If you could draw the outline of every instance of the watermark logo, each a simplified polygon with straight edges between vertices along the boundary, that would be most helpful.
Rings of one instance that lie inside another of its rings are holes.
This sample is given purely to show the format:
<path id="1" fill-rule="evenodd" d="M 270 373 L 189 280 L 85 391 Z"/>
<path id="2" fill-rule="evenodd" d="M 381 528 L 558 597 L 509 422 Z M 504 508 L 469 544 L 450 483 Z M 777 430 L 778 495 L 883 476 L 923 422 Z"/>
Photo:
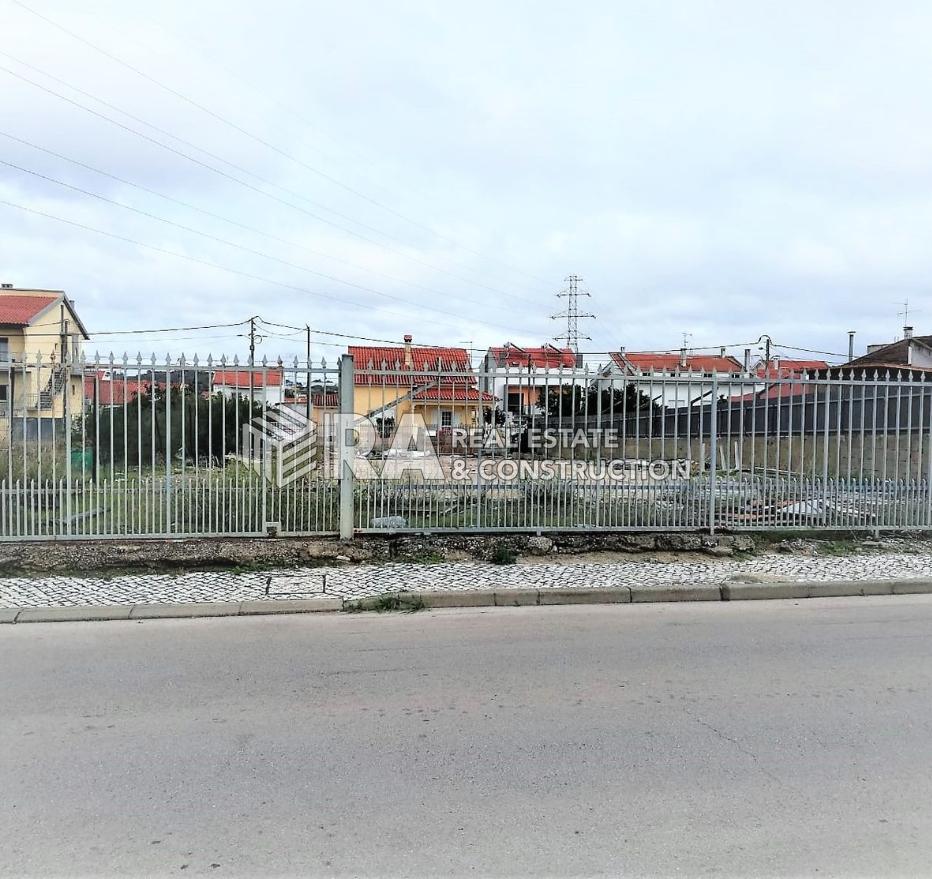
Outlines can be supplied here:
<path id="1" fill-rule="evenodd" d="M 366 416 L 325 413 L 319 425 L 294 409 L 270 409 L 243 427 L 243 452 L 253 469 L 278 485 L 283 486 L 313 474 L 326 478 L 340 478 L 348 467 L 356 479 L 425 480 L 443 480 L 445 475 L 425 421 L 421 415 L 411 412 L 399 418 L 388 447 L 382 450 L 380 459 L 373 457 L 378 437 L 376 425 Z"/>
<path id="2" fill-rule="evenodd" d="M 316 473 L 321 466 L 318 428 L 316 423 L 292 409 L 270 407 L 258 418 L 243 426 L 243 450 L 249 465 L 258 473 L 279 486 L 283 486 Z"/>
<path id="3" fill-rule="evenodd" d="M 689 478 L 692 464 L 687 460 L 657 460 L 651 461 L 615 459 L 592 461 L 582 460 L 522 459 L 510 458 L 473 461 L 463 458 L 454 460 L 451 470 L 451 478 L 460 481 L 473 481 L 477 478 L 487 482 L 536 481 L 564 480 L 588 483 L 607 482 L 621 482 L 625 483 L 666 481 Z"/>
<path id="4" fill-rule="evenodd" d="M 613 448 L 618 442 L 617 431 L 601 430 L 575 431 L 547 429 L 511 434 L 499 428 L 444 429 L 444 442 L 450 450 L 444 469 L 431 431 L 420 414 L 408 412 L 399 419 L 386 447 L 375 449 L 381 438 L 375 422 L 366 416 L 324 413 L 320 424 L 291 408 L 271 408 L 243 428 L 243 452 L 251 468 L 280 487 L 311 476 L 337 480 L 349 471 L 358 480 L 450 481 L 504 483 L 517 481 L 640 482 L 688 479 L 692 473 L 690 460 L 632 460 L 611 456 L 590 460 L 574 458 L 576 450 L 601 451 Z M 528 452 L 530 457 L 521 457 L 515 452 Z M 561 457 L 569 451 L 571 460 Z"/>

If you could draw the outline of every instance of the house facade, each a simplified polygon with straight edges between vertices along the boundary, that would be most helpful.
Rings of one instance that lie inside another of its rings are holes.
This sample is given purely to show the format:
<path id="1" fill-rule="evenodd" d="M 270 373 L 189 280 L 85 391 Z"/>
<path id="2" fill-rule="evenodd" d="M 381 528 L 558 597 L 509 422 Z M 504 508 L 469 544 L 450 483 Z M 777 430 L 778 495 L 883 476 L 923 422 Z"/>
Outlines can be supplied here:
<path id="1" fill-rule="evenodd" d="M 584 383 L 581 361 L 571 348 L 561 348 L 548 344 L 537 347 L 523 347 L 509 342 L 502 346 L 489 348 L 481 364 L 481 385 L 483 390 L 498 399 L 508 421 L 515 422 L 542 412 L 541 398 L 551 391 L 557 393 L 561 386 Z"/>
<path id="2" fill-rule="evenodd" d="M 81 358 L 84 343 L 90 337 L 75 310 L 74 304 L 63 291 L 14 288 L 10 283 L 0 286 L 0 438 L 10 438 L 15 434 L 50 436 L 68 412 L 75 414 L 81 411 L 83 386 L 80 370 L 70 371 L 67 365 Z"/>
<path id="3" fill-rule="evenodd" d="M 612 353 L 610 362 L 600 371 L 604 386 L 621 387 L 629 383 L 656 404 L 668 408 L 682 408 L 709 401 L 715 385 L 714 381 L 728 381 L 720 391 L 720 395 L 741 395 L 755 391 L 755 383 L 738 360 L 722 351 L 717 355 L 696 355 L 683 350 L 677 353 L 631 352 L 621 350 Z M 744 376 L 748 384 L 734 382 Z"/>
<path id="4" fill-rule="evenodd" d="M 932 373 L 932 335 L 915 336 L 911 326 L 904 326 L 902 339 L 888 344 L 869 345 L 867 353 L 842 365 L 831 368 L 832 374 L 846 375 L 871 376 L 876 373 L 882 375 L 887 372 L 909 373 L 916 377 L 921 373 Z"/>
<path id="5" fill-rule="evenodd" d="M 422 417 L 430 433 L 452 427 L 474 427 L 483 423 L 485 412 L 491 411 L 495 403 L 494 395 L 480 389 L 472 367 L 468 351 L 464 348 L 413 346 L 413 336 L 405 335 L 403 346 L 348 346 L 348 352 L 354 359 L 354 407 L 357 414 L 365 415 L 378 425 L 392 424 L 411 412 Z"/>
<path id="6" fill-rule="evenodd" d="M 281 405 L 285 402 L 284 383 L 284 370 L 279 367 L 252 370 L 242 369 L 228 369 L 215 371 L 211 377 L 211 391 L 230 399 L 237 397 L 251 397 L 256 403 L 277 406 Z"/>

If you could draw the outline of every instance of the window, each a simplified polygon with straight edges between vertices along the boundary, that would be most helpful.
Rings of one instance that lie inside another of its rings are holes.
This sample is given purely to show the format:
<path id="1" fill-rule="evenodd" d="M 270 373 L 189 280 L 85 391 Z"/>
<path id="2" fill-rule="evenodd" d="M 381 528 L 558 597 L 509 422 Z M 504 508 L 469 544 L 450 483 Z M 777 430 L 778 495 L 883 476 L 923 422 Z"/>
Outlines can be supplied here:
<path id="1" fill-rule="evenodd" d="M 0 403 L 5 403 L 8 399 L 8 384 L 0 384 Z"/>
<path id="2" fill-rule="evenodd" d="M 441 412 L 441 427 L 452 427 L 453 415 L 452 411 L 447 410 Z"/>
<path id="3" fill-rule="evenodd" d="M 5 361 L 9 360 L 9 341 L 8 337 L 0 337 L 0 361 Z"/>
<path id="4" fill-rule="evenodd" d="M 516 414 L 520 414 L 522 407 L 522 394 L 519 392 L 515 392 L 509 391 L 507 395 L 507 411 Z"/>

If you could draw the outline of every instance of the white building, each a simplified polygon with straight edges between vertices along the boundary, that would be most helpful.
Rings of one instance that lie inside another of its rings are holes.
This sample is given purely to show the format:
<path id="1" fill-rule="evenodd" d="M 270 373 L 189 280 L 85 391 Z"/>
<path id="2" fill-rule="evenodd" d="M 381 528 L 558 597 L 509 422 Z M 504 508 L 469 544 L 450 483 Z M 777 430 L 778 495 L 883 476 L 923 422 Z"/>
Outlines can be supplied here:
<path id="1" fill-rule="evenodd" d="M 678 353 L 629 352 L 622 349 L 611 354 L 611 362 L 601 370 L 603 387 L 613 386 L 620 389 L 629 383 L 655 403 L 668 408 L 682 408 L 690 405 L 710 402 L 713 389 L 713 375 L 719 387 L 718 396 L 732 397 L 752 393 L 760 387 L 744 369 L 739 361 L 722 351 L 716 355 L 697 355 L 682 351 Z"/>
<path id="2" fill-rule="evenodd" d="M 249 398 L 251 392 L 253 401 L 260 404 L 264 402 L 268 405 L 281 405 L 284 401 L 284 371 L 278 367 L 263 369 L 228 369 L 214 372 L 211 380 L 212 392 L 221 394 L 229 399 L 240 396 Z"/>

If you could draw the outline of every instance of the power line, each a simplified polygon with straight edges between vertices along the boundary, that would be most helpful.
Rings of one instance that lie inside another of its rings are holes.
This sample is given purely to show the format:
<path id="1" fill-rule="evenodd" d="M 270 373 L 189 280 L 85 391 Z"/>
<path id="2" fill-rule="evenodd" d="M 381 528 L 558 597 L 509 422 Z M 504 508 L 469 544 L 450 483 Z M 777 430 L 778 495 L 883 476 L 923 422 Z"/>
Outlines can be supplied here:
<path id="1" fill-rule="evenodd" d="M 441 272 L 459 281 L 507 296 L 524 299 L 516 294 L 478 282 L 472 281 L 448 270 L 421 259 L 409 253 L 369 237 L 271 193 L 159 140 L 68 97 L 0 64 L 0 70 L 36 88 L 86 112 L 215 174 L 275 202 L 288 207 L 327 225 L 437 272 Z M 267 180 L 239 166 L 217 157 L 221 161 L 273 187 L 312 204 L 317 204 L 300 194 Z M 214 156 L 198 147 L 190 145 L 207 155 Z M 160 130 L 148 123 L 142 122 L 156 130 Z M 177 140 L 174 135 L 167 135 Z"/>
<path id="2" fill-rule="evenodd" d="M 293 196 L 349 222 L 403 245 L 403 241 L 375 227 L 359 221 L 352 217 L 332 209 L 297 192 L 281 185 L 217 154 L 203 148 L 120 107 L 70 83 L 5 51 L 0 50 L 1 55 L 59 84 L 165 136 L 260 182 Z M 350 234 L 358 234 L 339 225 L 333 224 L 337 228 Z M 24 77 L 19 78 L 37 87 L 42 87 Z M 311 215 L 323 222 L 331 222 L 323 218 Z M 10 69 L 1 67 L 6 72 L 11 73 Z M 60 95 L 50 90 L 50 94 Z"/>
<path id="3" fill-rule="evenodd" d="M 354 300 L 339 298 L 305 288 L 229 267 L 222 264 L 159 247 L 51 214 L 8 201 L 0 199 L 0 204 L 78 228 L 141 247 L 148 250 L 199 264 L 252 280 L 270 284 L 281 288 L 303 293 L 319 298 L 336 301 L 342 304 L 348 304 L 363 308 L 372 309 L 371 303 L 364 303 Z M 416 306 L 447 314 L 461 322 L 463 316 L 427 306 Z M 506 329 L 502 326 L 473 317 L 474 321 L 499 330 Z M 443 322 L 431 321 L 425 318 L 428 322 L 447 325 Z M 409 313 L 406 318 L 412 319 Z"/>
<path id="4" fill-rule="evenodd" d="M 416 282 L 401 278 L 367 267 L 363 267 L 349 260 L 326 253 L 268 232 L 198 206 L 78 160 L 19 137 L 1 129 L 0 135 L 20 144 L 106 178 L 211 218 L 279 243 L 340 264 L 433 294 L 446 297 L 448 293 Z"/>
<path id="5" fill-rule="evenodd" d="M 211 234 L 121 202 L 5 160 L 0 159 L 0 164 L 89 197 L 202 237 L 207 239 L 298 270 L 363 291 L 411 305 L 416 308 L 425 308 L 447 314 L 451 313 L 429 306 L 421 305 L 402 297 L 387 293 L 378 289 L 339 278 L 249 247 Z M 483 308 L 485 304 L 474 300 L 457 297 L 463 301 Z"/>
<path id="6" fill-rule="evenodd" d="M 472 254 L 500 264 L 512 271 L 546 284 L 546 280 L 513 266 L 506 262 L 467 247 L 427 225 L 416 220 L 373 198 L 277 146 L 170 86 L 57 22 L 33 9 L 19 0 L 12 1 L 25 11 L 35 16 L 144 79 L 240 133 L 320 177 L 365 201 Z"/>
<path id="7" fill-rule="evenodd" d="M 331 331 L 320 330 L 306 327 L 302 328 L 289 325 L 272 322 L 259 317 L 258 320 L 265 325 L 297 330 L 301 332 L 309 332 L 313 334 L 329 336 L 360 341 L 365 341 L 397 346 L 401 346 L 405 343 L 401 340 L 377 338 L 362 336 Z M 448 348 L 448 345 L 423 343 L 419 342 L 417 347 L 440 348 Z"/>
<path id="8" fill-rule="evenodd" d="M 242 321 L 234 322 L 185 327 L 178 327 L 151 329 L 135 329 L 111 331 L 95 331 L 89 334 L 93 336 L 107 335 L 114 336 L 127 336 L 141 334 L 155 334 L 169 332 L 197 331 L 201 330 L 231 328 L 242 326 L 249 323 L 250 318 Z M 30 332 L 30 336 L 48 336 L 57 338 L 61 336 L 61 332 L 47 333 L 40 333 Z M 233 338 L 233 336 L 227 336 L 226 338 Z"/>
<path id="9" fill-rule="evenodd" d="M 788 345 L 772 342 L 774 348 L 781 348 L 793 351 L 799 351 L 807 353 L 820 354 L 830 356 L 842 357 L 847 358 L 848 354 L 841 354 L 837 352 L 830 352 Z"/>

